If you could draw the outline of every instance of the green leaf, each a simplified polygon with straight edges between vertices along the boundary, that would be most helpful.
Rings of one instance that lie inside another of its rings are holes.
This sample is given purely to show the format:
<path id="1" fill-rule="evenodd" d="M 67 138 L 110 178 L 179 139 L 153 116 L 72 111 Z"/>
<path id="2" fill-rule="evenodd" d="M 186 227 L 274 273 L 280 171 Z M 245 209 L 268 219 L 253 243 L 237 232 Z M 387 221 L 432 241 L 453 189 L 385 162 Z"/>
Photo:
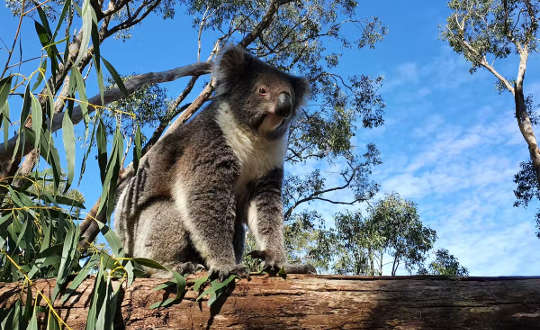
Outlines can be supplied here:
<path id="1" fill-rule="evenodd" d="M 90 142 L 85 153 L 82 161 L 81 166 L 78 184 L 80 185 L 84 172 L 85 174 L 86 166 L 86 162 L 90 153 L 90 152 L 93 148 L 94 141 L 96 136 L 96 129 L 98 125 L 96 125 L 94 120 L 93 130 L 92 128 L 92 130 Z M 105 162 L 106 160 L 106 154 L 105 156 Z M 99 161 L 99 157 L 98 155 L 98 159 Z M 97 117 L 98 116 L 94 117 L 97 118 Z M 86 141 L 86 136 L 85 139 Z M 101 167 L 100 170 L 101 172 Z"/>
<path id="2" fill-rule="evenodd" d="M 143 266 L 155 269 L 165 270 L 169 270 L 157 262 L 151 259 L 143 258 L 133 258 L 133 261 Z"/>
<path id="3" fill-rule="evenodd" d="M 82 20 L 82 26 L 81 28 L 82 36 L 78 55 L 73 66 L 77 66 L 81 60 L 87 53 L 91 36 L 92 24 L 97 21 L 94 10 L 89 0 L 84 0 L 82 8 L 81 16 Z"/>
<path id="4" fill-rule="evenodd" d="M 38 304 L 36 303 L 33 309 L 32 317 L 27 328 L 29 330 L 39 330 L 37 319 L 37 314 Z M 27 303 L 28 305 L 28 302 Z"/>
<path id="5" fill-rule="evenodd" d="M 214 302 L 225 292 L 227 287 L 237 276 L 232 273 L 225 281 L 221 282 L 217 280 L 213 280 L 210 287 L 208 288 L 201 294 L 195 299 L 198 301 L 208 294 L 209 298 L 207 302 L 210 308 Z"/>
<path id="6" fill-rule="evenodd" d="M 104 183 L 105 179 L 107 164 L 107 147 L 106 130 L 104 125 L 101 119 L 98 119 L 96 138 L 98 153 L 97 155 L 101 178 L 102 183 Z"/>
<path id="7" fill-rule="evenodd" d="M 61 330 L 60 324 L 50 309 L 49 309 L 47 325 L 47 330 Z"/>
<path id="8" fill-rule="evenodd" d="M 105 65 L 107 69 L 113 78 L 115 82 L 126 98 L 129 94 L 120 76 L 114 68 L 106 59 L 102 57 L 103 62 Z"/>
<path id="9" fill-rule="evenodd" d="M 64 5 L 60 16 L 59 17 L 52 39 L 56 39 L 56 36 L 65 18 L 67 13 L 70 8 L 71 4 L 71 0 L 66 0 L 64 3 Z"/>
<path id="10" fill-rule="evenodd" d="M 67 192 L 72 182 L 74 177 L 75 165 L 75 138 L 74 127 L 70 117 L 69 111 L 66 110 L 63 117 L 62 126 L 62 134 L 64 146 L 64 149 L 66 153 L 66 157 L 68 168 L 67 181 L 65 186 L 64 193 Z"/>
<path id="11" fill-rule="evenodd" d="M 29 115 L 32 101 L 32 98 L 30 90 L 30 86 L 29 83 L 26 87 L 25 92 L 23 98 L 23 104 L 21 112 L 20 123 L 20 127 L 19 132 L 22 133 L 23 128 L 28 116 Z"/>
<path id="12" fill-rule="evenodd" d="M 167 281 L 167 282 L 161 284 L 153 288 L 152 290 L 157 291 L 176 285 L 176 283 L 171 281 Z"/>
<path id="13" fill-rule="evenodd" d="M 61 260 L 56 281 L 56 283 L 51 299 L 53 302 L 55 300 L 61 288 L 66 281 L 69 274 L 72 262 L 77 262 L 74 259 L 75 252 L 77 251 L 77 246 L 79 239 L 80 234 L 78 226 L 72 226 L 68 230 L 64 243 Z"/>
<path id="14" fill-rule="evenodd" d="M 31 89 L 33 91 L 40 85 L 43 80 L 43 76 L 45 75 L 47 63 L 47 58 L 44 58 L 41 62 L 40 66 L 39 71 L 36 75 L 37 75 L 36 81 L 33 85 Z"/>
<path id="15" fill-rule="evenodd" d="M 32 304 L 31 303 L 27 303 L 24 308 L 23 315 L 24 320 L 26 320 L 30 319 L 30 314 L 36 310 L 32 308 Z M 33 300 L 32 296 L 32 292 L 31 288 L 30 283 L 27 283 L 26 286 L 26 301 L 28 302 L 32 302 Z"/>
<path id="16" fill-rule="evenodd" d="M 121 257 L 123 256 L 122 245 L 122 243 L 120 239 L 117 235 L 110 227 L 103 223 L 99 222 L 97 222 L 101 232 L 105 238 L 111 249 L 114 255 Z"/>
<path id="17" fill-rule="evenodd" d="M 89 123 L 88 108 L 88 101 L 86 93 L 86 88 L 84 80 L 78 68 L 73 66 L 71 75 L 70 86 L 71 94 L 76 89 L 79 95 L 80 103 L 79 103 L 85 124 Z"/>
<path id="18" fill-rule="evenodd" d="M 56 74 L 58 70 L 58 65 L 57 61 L 58 51 L 55 45 L 50 43 L 54 42 L 51 39 L 52 37 L 49 30 L 38 22 L 34 20 L 35 29 L 39 39 L 51 62 L 51 73 Z"/>
<path id="19" fill-rule="evenodd" d="M 194 283 L 193 290 L 197 292 L 200 290 L 201 286 L 207 282 L 208 280 L 208 275 L 203 277 L 202 277 L 195 281 Z"/>
<path id="20" fill-rule="evenodd" d="M 110 276 L 107 276 L 104 284 L 105 288 L 105 292 L 101 302 L 101 306 L 99 308 L 99 312 L 96 323 L 96 328 L 99 329 L 105 329 L 109 328 L 110 324 L 107 319 L 107 311 L 109 307 L 110 287 Z"/>
<path id="21" fill-rule="evenodd" d="M 58 265 L 60 262 L 60 257 L 62 249 L 62 244 L 58 244 L 51 247 L 45 248 L 41 253 L 40 251 L 39 256 L 34 262 L 34 264 L 30 272 L 26 275 L 30 278 L 34 278 L 33 277 L 41 268 L 46 267 L 52 265 Z"/>
<path id="22" fill-rule="evenodd" d="M 61 299 L 61 303 L 64 303 L 88 276 L 93 269 L 93 268 L 97 266 L 99 262 L 99 255 L 95 254 L 90 259 L 78 273 L 77 275 L 70 283 L 67 287 L 67 292 L 63 295 Z"/>
<path id="23" fill-rule="evenodd" d="M 104 84 L 102 69 L 98 62 L 97 58 L 94 56 L 93 55 L 94 63 L 95 63 L 97 79 L 98 87 L 100 94 L 101 104 L 104 104 L 104 93 L 105 89 Z"/>
<path id="24" fill-rule="evenodd" d="M 177 286 L 176 300 L 180 301 L 182 300 L 186 292 L 185 288 L 186 286 L 186 281 L 184 277 L 177 272 L 173 270 L 172 271 L 173 277 Z"/>
<path id="25" fill-rule="evenodd" d="M 52 135 L 49 135 L 41 139 L 41 147 L 40 149 L 41 155 L 45 155 L 45 160 L 50 164 L 53 173 L 54 181 L 54 185 L 55 191 L 57 190 L 61 179 L 60 175 L 62 172 L 60 165 L 59 155 L 57 150 L 54 145 L 54 142 L 50 143 L 52 140 Z"/>
<path id="26" fill-rule="evenodd" d="M 35 96 L 30 93 L 31 99 L 31 105 L 32 125 L 32 129 L 35 133 L 34 148 L 38 148 L 40 144 L 41 135 L 42 131 L 42 126 L 43 116 L 41 106 L 39 102 L 35 97 Z"/>
<path id="27" fill-rule="evenodd" d="M 94 54 L 93 56 L 95 61 L 96 67 L 100 72 L 101 70 L 101 65 L 100 61 L 101 57 L 100 48 L 99 35 L 97 23 L 97 20 L 95 20 L 92 25 L 91 34 L 92 41 L 94 48 Z"/>
<path id="28" fill-rule="evenodd" d="M 123 143 L 124 141 L 119 127 L 117 125 L 113 141 L 113 146 L 106 170 L 105 179 L 103 183 L 103 189 L 97 213 L 99 213 L 105 206 L 107 219 L 109 219 L 114 208 L 116 187 L 116 183 L 118 178 L 121 162 L 123 151 Z"/>
<path id="29" fill-rule="evenodd" d="M 169 271 L 173 274 L 173 281 L 168 281 L 157 286 L 152 289 L 156 291 L 175 285 L 177 289 L 175 297 L 168 298 L 164 301 L 153 303 L 150 307 L 150 309 L 154 309 L 160 307 L 164 307 L 168 306 L 172 304 L 181 302 L 185 295 L 186 291 L 186 283 L 185 279 L 182 275 L 175 271 L 162 267 Z M 152 260 L 146 259 L 145 258 L 144 262 L 148 262 L 150 264 L 156 264 L 159 266 L 163 267 Z"/>
<path id="30" fill-rule="evenodd" d="M 135 270 L 133 262 L 130 260 L 123 260 L 122 263 L 127 276 L 127 286 L 131 286 L 135 278 Z"/>
<path id="31" fill-rule="evenodd" d="M 33 1 L 32 1 L 34 4 L 38 12 L 38 14 L 43 25 L 43 26 L 49 35 L 51 35 L 52 34 L 50 28 L 47 17 L 45 13 L 41 7 L 37 2 Z"/>
<path id="32" fill-rule="evenodd" d="M 0 81 L 0 105 L 2 105 L 7 101 L 7 97 L 9 94 L 9 92 L 11 87 L 11 83 L 13 76 L 9 76 L 1 80 Z"/>
<path id="33" fill-rule="evenodd" d="M 9 104 L 10 103 L 6 102 L 2 104 L 4 105 L 0 105 L 0 111 L 3 115 L 2 122 L 0 122 L 0 125 L 3 125 L 4 139 L 4 149 L 7 149 L 7 145 L 9 136 Z"/>
<path id="34" fill-rule="evenodd" d="M 9 310 L 9 311 L 1 321 L 0 324 L 0 328 L 3 329 L 18 329 L 18 325 L 15 323 L 18 318 L 14 318 L 15 314 L 18 314 L 18 312 L 20 308 L 20 300 L 17 300 L 15 304 L 13 304 Z"/>
<path id="35" fill-rule="evenodd" d="M 140 125 L 138 121 L 137 123 L 136 132 L 134 140 L 133 157 L 133 167 L 135 172 L 137 171 L 139 163 L 139 161 L 142 155 L 141 138 L 141 134 Z"/>
<path id="36" fill-rule="evenodd" d="M 91 301 L 87 319 L 86 328 L 88 330 L 96 330 L 97 317 L 99 310 L 98 306 L 100 306 L 101 301 L 99 300 L 104 299 L 104 295 L 105 291 L 103 277 L 103 267 L 100 265 L 98 273 L 95 278 L 94 284 L 94 288 Z"/>

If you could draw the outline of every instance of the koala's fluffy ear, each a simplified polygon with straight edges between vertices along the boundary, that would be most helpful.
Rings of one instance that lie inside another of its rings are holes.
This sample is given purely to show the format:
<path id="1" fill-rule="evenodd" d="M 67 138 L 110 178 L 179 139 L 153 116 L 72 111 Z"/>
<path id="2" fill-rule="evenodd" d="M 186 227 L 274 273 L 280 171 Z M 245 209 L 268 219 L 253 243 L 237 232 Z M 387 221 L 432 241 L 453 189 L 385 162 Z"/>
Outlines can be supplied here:
<path id="1" fill-rule="evenodd" d="M 247 66 L 251 58 L 251 56 L 245 52 L 241 47 L 228 47 L 223 50 L 218 58 L 217 63 L 214 69 L 213 74 L 216 84 L 216 91 L 217 95 L 221 95 L 227 93 L 232 86 L 241 78 L 247 69 Z"/>
<path id="2" fill-rule="evenodd" d="M 310 92 L 310 87 L 309 82 L 304 78 L 296 77 L 292 76 L 294 77 L 291 77 L 291 83 L 294 90 L 295 98 L 295 106 L 298 107 L 302 105 L 308 97 Z"/>

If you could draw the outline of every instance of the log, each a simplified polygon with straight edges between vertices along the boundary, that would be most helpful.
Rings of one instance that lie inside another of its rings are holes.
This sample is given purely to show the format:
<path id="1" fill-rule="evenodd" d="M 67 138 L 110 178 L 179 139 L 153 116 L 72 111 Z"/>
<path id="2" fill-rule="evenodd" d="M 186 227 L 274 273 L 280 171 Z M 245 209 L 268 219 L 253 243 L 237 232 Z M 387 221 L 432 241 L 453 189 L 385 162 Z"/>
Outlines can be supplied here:
<path id="1" fill-rule="evenodd" d="M 233 328 L 238 329 L 264 328 L 279 329 L 403 328 L 492 329 L 540 329 L 540 277 L 475 277 L 452 279 L 430 276 L 378 277 L 304 275 L 290 275 L 285 279 L 278 277 L 252 276 L 251 280 L 238 280 L 231 294 L 211 311 L 205 302 L 194 302 L 197 294 L 190 289 L 182 303 L 165 308 L 149 309 L 151 304 L 173 293 L 152 290 L 163 279 L 137 279 L 125 292 L 121 305 L 121 316 L 115 328 L 140 329 L 158 328 L 165 329 Z M 75 329 L 84 329 L 93 279 L 89 279 L 80 286 L 75 299 L 70 298 L 65 304 L 55 303 L 56 308 L 69 326 Z M 19 283 L 0 283 L 0 308 L 10 306 L 20 295 Z M 42 290 L 46 294 L 53 291 L 54 280 L 39 280 L 34 282 L 33 290 Z"/>

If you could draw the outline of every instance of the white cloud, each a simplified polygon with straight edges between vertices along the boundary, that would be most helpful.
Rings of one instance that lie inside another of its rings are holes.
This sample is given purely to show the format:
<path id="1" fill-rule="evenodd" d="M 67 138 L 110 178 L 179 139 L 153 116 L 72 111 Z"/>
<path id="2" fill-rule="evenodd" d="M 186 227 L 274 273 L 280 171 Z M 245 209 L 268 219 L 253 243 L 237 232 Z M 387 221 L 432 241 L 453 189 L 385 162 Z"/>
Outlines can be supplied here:
<path id="1" fill-rule="evenodd" d="M 532 253 L 540 249 L 540 240 L 536 238 L 533 216 L 536 204 L 527 209 L 513 207 L 513 176 L 518 170 L 519 162 L 528 158 L 528 152 L 513 115 L 513 100 L 509 94 L 498 95 L 493 87 L 493 80 L 489 73 L 479 71 L 473 75 L 469 74 L 464 60 L 443 50 L 440 56 L 432 59 L 431 63 L 405 63 L 394 71 L 395 77 L 386 93 L 389 107 L 385 134 L 377 143 L 381 150 L 384 164 L 374 172 L 382 188 L 379 196 L 395 191 L 417 203 L 423 221 L 436 230 L 439 236 L 436 248 L 447 248 L 469 269 L 472 275 L 537 275 L 540 271 L 540 255 Z M 540 91 L 540 82 L 528 84 L 528 91 Z"/>

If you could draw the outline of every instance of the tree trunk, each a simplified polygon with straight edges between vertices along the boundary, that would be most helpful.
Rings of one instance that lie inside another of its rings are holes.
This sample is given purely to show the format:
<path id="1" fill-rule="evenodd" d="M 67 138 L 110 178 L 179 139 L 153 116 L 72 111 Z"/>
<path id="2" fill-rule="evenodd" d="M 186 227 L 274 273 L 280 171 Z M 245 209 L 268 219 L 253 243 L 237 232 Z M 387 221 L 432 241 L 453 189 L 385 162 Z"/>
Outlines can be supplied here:
<path id="1" fill-rule="evenodd" d="M 168 297 L 171 293 L 151 290 L 164 281 L 159 279 L 138 279 L 127 289 L 121 302 L 121 322 L 119 316 L 116 328 L 125 327 L 129 329 L 166 328 L 182 329 L 189 328 L 270 328 L 274 329 L 291 328 L 408 328 L 491 329 L 495 328 L 516 329 L 540 329 L 540 277 L 532 278 L 516 277 L 499 278 L 471 277 L 457 280 L 430 276 L 385 277 L 288 275 L 287 280 L 278 277 L 254 276 L 251 281 L 239 280 L 230 296 L 211 311 L 207 306 L 207 301 L 195 302 L 196 294 L 190 289 L 182 303 L 167 308 L 149 309 L 151 304 Z M 67 324 L 74 329 L 84 329 L 93 279 L 83 282 L 75 297 L 70 298 L 64 305 L 55 302 L 55 307 Z M 0 308 L 8 306 L 20 297 L 19 283 L 2 283 L 0 287 Z M 33 290 L 43 290 L 45 294 L 52 292 L 55 280 L 39 280 L 34 282 Z"/>
<path id="2" fill-rule="evenodd" d="M 537 140 L 533 129 L 533 125 L 529 116 L 526 105 L 522 86 L 516 84 L 514 97 L 515 97 L 516 117 L 520 131 L 526 142 L 528 146 L 531 161 L 535 170 L 537 182 L 540 186 L 540 150 L 538 146 Z"/>

